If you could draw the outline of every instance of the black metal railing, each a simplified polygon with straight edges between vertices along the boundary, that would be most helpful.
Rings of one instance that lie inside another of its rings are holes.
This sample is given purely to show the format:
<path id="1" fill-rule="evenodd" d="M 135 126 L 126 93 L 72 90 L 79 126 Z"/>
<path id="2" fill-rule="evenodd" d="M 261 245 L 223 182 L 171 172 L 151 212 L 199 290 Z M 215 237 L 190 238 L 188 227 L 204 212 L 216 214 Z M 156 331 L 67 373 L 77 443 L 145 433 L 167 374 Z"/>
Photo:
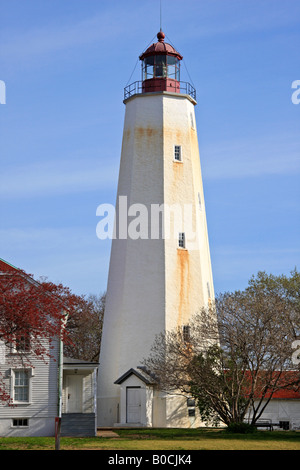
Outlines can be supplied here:
<path id="1" fill-rule="evenodd" d="M 143 93 L 143 82 L 141 81 L 135 81 L 129 85 L 124 88 L 124 100 L 128 99 L 134 95 Z M 187 94 L 193 98 L 196 102 L 196 90 L 189 82 L 185 82 L 179 81 L 181 82 L 178 82 L 180 86 L 180 93 L 183 94 Z"/>
<path id="2" fill-rule="evenodd" d="M 134 95 L 142 93 L 142 81 L 136 81 L 132 83 L 124 88 L 124 98 L 125 100 Z"/>

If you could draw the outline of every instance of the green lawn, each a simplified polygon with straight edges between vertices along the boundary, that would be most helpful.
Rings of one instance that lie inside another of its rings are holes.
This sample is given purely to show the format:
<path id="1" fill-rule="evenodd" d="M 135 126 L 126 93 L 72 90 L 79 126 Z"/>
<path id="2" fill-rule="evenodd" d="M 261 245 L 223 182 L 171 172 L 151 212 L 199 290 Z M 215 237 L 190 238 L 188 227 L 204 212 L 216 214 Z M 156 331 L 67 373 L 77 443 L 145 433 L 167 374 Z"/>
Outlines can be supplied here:
<path id="1" fill-rule="evenodd" d="M 193 429 L 126 429 L 119 430 L 115 430 L 119 437 L 69 438 L 61 438 L 61 450 L 153 450 L 300 450 L 300 432 L 286 431 L 259 431 L 253 434 L 229 434 L 223 430 Z M 55 444 L 55 438 L 37 438 L 33 437 L 23 438 L 15 438 L 0 438 L 0 450 L 54 450 Z"/>

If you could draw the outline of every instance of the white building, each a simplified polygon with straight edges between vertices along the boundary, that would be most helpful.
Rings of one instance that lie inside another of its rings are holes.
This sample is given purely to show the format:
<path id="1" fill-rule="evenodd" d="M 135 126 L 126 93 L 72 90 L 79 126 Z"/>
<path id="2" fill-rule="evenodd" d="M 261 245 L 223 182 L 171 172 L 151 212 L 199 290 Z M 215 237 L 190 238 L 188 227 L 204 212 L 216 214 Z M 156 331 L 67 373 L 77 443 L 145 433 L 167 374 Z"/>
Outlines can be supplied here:
<path id="1" fill-rule="evenodd" d="M 214 297 L 214 291 L 210 257 L 195 115 L 196 93 L 191 85 L 180 81 L 179 73 L 182 56 L 169 44 L 164 41 L 164 32 L 157 34 L 158 42 L 150 46 L 141 56 L 143 80 L 128 86 L 125 90 L 125 116 L 116 208 L 116 224 L 112 245 L 100 359 L 98 401 L 98 426 L 124 425 L 188 427 L 197 425 L 197 416 L 192 416 L 195 411 L 187 408 L 187 399 L 160 393 L 156 388 L 152 378 L 139 368 L 141 362 L 149 353 L 156 334 L 179 326 L 183 328 L 189 321 L 190 317 Z M 158 223 L 159 208 L 161 219 Z"/>
<path id="2" fill-rule="evenodd" d="M 0 337 L 0 375 L 1 385 L 12 399 L 10 404 L 0 399 L 0 436 L 4 437 L 21 436 L 55 436 L 57 420 L 61 420 L 61 434 L 76 436 L 95 436 L 97 431 L 96 408 L 97 364 L 67 358 L 63 358 L 63 345 L 54 337 L 51 346 L 51 355 L 44 360 L 31 353 L 29 342 L 24 343 L 25 350 L 20 347 L 16 351 L 9 344 L 5 344 Z M 0 258 L 0 283 L 2 275 L 18 270 Z M 49 342 L 45 340 L 45 346 L 50 354 Z"/>
<path id="3" fill-rule="evenodd" d="M 12 399 L 12 407 L 0 401 L 0 437 L 29 436 L 55 436 L 55 419 L 58 415 L 58 370 L 57 363 L 52 359 L 46 364 L 42 361 L 31 358 L 32 367 L 25 366 L 17 355 L 12 352 L 0 342 L 0 370 L 1 378 Z M 58 353 L 58 345 L 56 343 L 53 353 L 55 357 Z"/>
<path id="4" fill-rule="evenodd" d="M 296 430 L 300 429 L 300 388 L 296 386 L 278 390 L 273 393 L 272 398 L 268 403 L 267 402 L 268 394 L 262 402 L 262 407 L 267 403 L 262 415 L 259 419 L 257 423 L 262 429 L 273 429 Z M 293 377 L 294 371 L 285 371 L 282 375 L 282 380 L 288 379 L 286 381 L 292 383 L 291 376 Z M 249 422 L 252 415 L 250 412 L 249 417 Z M 257 400 L 254 405 L 257 406 L 258 402 Z M 263 425 L 267 423 L 267 427 Z"/>

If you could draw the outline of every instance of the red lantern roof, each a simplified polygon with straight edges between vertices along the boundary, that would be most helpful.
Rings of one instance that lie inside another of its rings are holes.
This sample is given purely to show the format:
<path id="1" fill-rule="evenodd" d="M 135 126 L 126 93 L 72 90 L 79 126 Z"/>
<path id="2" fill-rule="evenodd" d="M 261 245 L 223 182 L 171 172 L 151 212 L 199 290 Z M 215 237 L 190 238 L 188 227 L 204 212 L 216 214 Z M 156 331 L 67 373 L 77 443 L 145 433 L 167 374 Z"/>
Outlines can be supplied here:
<path id="1" fill-rule="evenodd" d="M 164 43 L 165 35 L 161 30 L 157 35 L 158 41 L 157 43 L 153 43 L 149 48 L 148 46 L 147 50 L 139 57 L 141 61 L 142 60 L 146 57 L 154 55 L 171 55 L 176 57 L 180 60 L 184 59 L 183 58 L 175 49 L 173 46 L 168 43 Z"/>

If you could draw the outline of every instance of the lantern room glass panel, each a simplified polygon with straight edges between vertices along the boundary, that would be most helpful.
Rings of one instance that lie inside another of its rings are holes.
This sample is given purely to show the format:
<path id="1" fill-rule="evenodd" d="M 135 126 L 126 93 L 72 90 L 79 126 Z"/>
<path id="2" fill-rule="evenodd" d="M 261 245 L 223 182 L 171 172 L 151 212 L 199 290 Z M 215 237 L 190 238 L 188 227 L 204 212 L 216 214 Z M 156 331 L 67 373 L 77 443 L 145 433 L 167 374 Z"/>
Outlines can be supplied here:
<path id="1" fill-rule="evenodd" d="M 175 79 L 178 81 L 180 81 L 180 65 L 179 61 L 176 57 L 172 56 L 167 56 L 167 60 L 168 76 L 170 78 Z"/>
<path id="2" fill-rule="evenodd" d="M 167 77 L 167 66 L 166 62 L 167 57 L 163 55 L 159 55 L 155 57 L 155 77 Z"/>
<path id="3" fill-rule="evenodd" d="M 145 80 L 150 79 L 154 77 L 154 56 L 152 56 L 145 58 L 145 60 L 143 62 L 143 80 Z"/>
<path id="4" fill-rule="evenodd" d="M 158 55 L 156 56 L 150 56 L 145 58 L 142 62 L 142 76 L 143 80 L 155 78 L 170 78 L 175 80 L 180 81 L 180 61 L 176 57 L 167 55 Z"/>

